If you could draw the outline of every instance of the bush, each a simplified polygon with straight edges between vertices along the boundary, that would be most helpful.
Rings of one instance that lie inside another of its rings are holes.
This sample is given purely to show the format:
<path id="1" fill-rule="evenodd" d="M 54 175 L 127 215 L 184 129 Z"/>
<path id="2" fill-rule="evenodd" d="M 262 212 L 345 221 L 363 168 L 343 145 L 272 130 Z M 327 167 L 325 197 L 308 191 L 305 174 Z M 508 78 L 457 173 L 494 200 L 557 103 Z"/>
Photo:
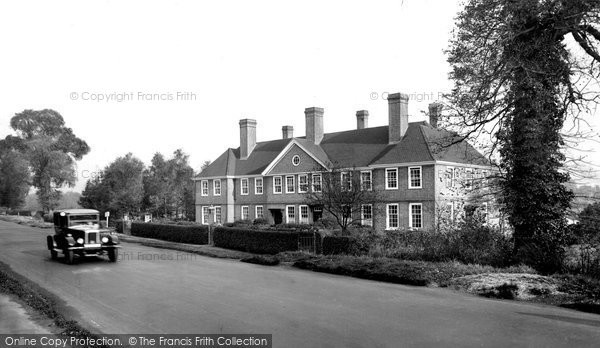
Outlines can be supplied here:
<path id="1" fill-rule="evenodd" d="M 269 231 L 256 230 L 247 228 L 221 227 L 214 228 L 214 240 L 215 246 L 248 252 L 266 254 L 275 254 L 285 251 L 294 251 L 298 250 L 298 237 L 301 235 L 308 235 L 312 236 L 312 233 L 309 234 L 297 232 Z"/>
<path id="2" fill-rule="evenodd" d="M 359 238 L 347 236 L 327 236 L 323 238 L 322 246 L 322 250 L 323 254 L 327 255 L 338 254 L 359 255 L 363 255 L 369 252 L 369 245 Z"/>
<path id="3" fill-rule="evenodd" d="M 262 218 L 258 218 L 253 220 L 253 225 L 269 225 L 268 221 L 266 219 Z"/>
<path id="4" fill-rule="evenodd" d="M 203 225 L 195 225 L 191 226 L 148 223 L 144 223 L 132 222 L 131 233 L 134 236 L 158 239 L 167 241 L 192 244 L 208 244 L 208 227 Z"/>
<path id="5" fill-rule="evenodd" d="M 274 256 L 256 255 L 257 256 L 253 256 L 241 259 L 240 261 L 243 262 L 256 264 L 270 266 L 274 266 L 279 264 L 281 262 L 278 258 Z"/>

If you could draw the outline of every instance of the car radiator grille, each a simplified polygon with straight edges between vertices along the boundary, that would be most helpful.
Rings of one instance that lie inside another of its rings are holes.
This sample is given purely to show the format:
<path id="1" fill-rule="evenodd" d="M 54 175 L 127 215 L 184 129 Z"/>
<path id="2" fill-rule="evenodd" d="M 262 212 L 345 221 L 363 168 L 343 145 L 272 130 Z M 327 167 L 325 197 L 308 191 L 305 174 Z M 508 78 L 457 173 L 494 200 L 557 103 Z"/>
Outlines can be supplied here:
<path id="1" fill-rule="evenodd" d="M 97 232 L 88 232 L 86 235 L 87 238 L 86 243 L 90 244 L 94 244 L 99 243 L 99 233 Z"/>

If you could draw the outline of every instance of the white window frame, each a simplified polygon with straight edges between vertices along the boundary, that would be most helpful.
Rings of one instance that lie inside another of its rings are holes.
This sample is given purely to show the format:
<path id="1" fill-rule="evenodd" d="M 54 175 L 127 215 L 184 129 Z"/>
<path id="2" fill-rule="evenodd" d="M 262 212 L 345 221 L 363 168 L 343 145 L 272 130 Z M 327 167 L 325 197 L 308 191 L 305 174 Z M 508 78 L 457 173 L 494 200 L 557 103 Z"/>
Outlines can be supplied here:
<path id="1" fill-rule="evenodd" d="M 320 174 L 312 174 L 312 178 L 311 185 L 312 192 L 322 192 L 322 174 L 318 173 Z M 319 190 L 316 190 L 315 187 L 315 178 L 318 177 L 319 179 Z"/>
<path id="2" fill-rule="evenodd" d="M 298 193 L 307 193 L 309 188 L 308 178 L 308 174 L 299 174 L 298 177 Z M 302 185 L 301 178 L 305 178 L 306 179 L 305 184 L 305 190 L 302 190 Z"/>
<path id="3" fill-rule="evenodd" d="M 201 196 L 208 196 L 209 194 L 209 184 L 208 180 L 201 180 Z M 206 192 L 205 190 L 206 188 Z"/>
<path id="4" fill-rule="evenodd" d="M 423 187 L 422 174 L 422 166 L 410 166 L 412 167 L 408 167 L 407 171 L 408 175 L 408 189 L 420 189 Z M 419 186 L 412 186 L 412 180 L 411 169 L 418 169 L 419 171 Z"/>
<path id="5" fill-rule="evenodd" d="M 398 168 L 385 168 L 385 189 L 388 190 L 397 190 L 399 187 L 399 181 L 398 172 Z M 388 172 L 395 172 L 396 177 L 395 179 L 396 183 L 395 187 L 389 186 L 389 179 Z"/>
<path id="6" fill-rule="evenodd" d="M 273 193 L 276 194 L 282 194 L 283 192 L 283 181 L 282 176 L 274 176 L 273 179 Z M 279 185 L 279 191 L 277 191 L 276 179 L 279 179 L 280 184 Z"/>
<path id="7" fill-rule="evenodd" d="M 360 178 L 361 190 L 364 190 L 363 174 L 369 173 L 369 187 L 365 189 L 367 190 L 365 191 L 372 191 L 373 187 L 373 181 L 372 170 L 368 170 L 364 171 L 361 171 L 360 174 Z"/>
<path id="8" fill-rule="evenodd" d="M 219 196 L 221 195 L 221 191 L 222 187 L 221 179 L 214 179 L 213 182 L 213 195 L 215 196 Z M 217 193 L 217 189 L 218 187 L 218 191 Z M 218 184 L 218 185 L 215 184 L 219 183 Z"/>
<path id="9" fill-rule="evenodd" d="M 448 167 L 446 168 L 445 177 L 445 183 L 446 187 L 451 188 L 455 186 L 455 168 L 453 167 Z"/>
<path id="10" fill-rule="evenodd" d="M 201 209 L 202 210 L 201 213 L 202 213 L 201 222 L 203 225 L 207 225 L 209 224 L 210 214 L 210 207 L 208 206 L 202 206 Z M 205 213 L 205 209 L 206 211 L 208 213 Z"/>
<path id="11" fill-rule="evenodd" d="M 254 179 L 255 193 L 257 195 L 262 195 L 264 191 L 264 180 L 261 176 L 260 178 L 256 178 Z M 258 184 L 260 181 L 260 185 Z M 260 191 L 258 190 L 260 187 Z"/>
<path id="12" fill-rule="evenodd" d="M 361 225 L 366 226 L 373 226 L 373 205 L 371 204 L 362 204 L 361 207 Z M 365 219 L 365 216 L 364 211 L 365 207 L 369 207 L 370 209 L 370 219 Z"/>
<path id="13" fill-rule="evenodd" d="M 308 205 L 299 205 L 298 218 L 299 223 L 304 224 L 308 224 L 310 220 L 310 211 Z M 302 212 L 303 208 L 306 208 L 306 218 L 304 219 L 302 215 Z"/>
<path id="14" fill-rule="evenodd" d="M 450 222 L 453 223 L 454 223 L 454 202 L 447 202 L 446 205 L 447 209 L 449 213 Z"/>
<path id="15" fill-rule="evenodd" d="M 295 155 L 291 158 L 293 159 L 291 160 L 293 165 L 296 166 L 298 166 L 299 165 L 301 160 L 299 155 Z M 298 163 L 295 163 L 295 159 L 298 159 Z"/>
<path id="16" fill-rule="evenodd" d="M 285 192 L 288 193 L 295 193 L 295 175 L 286 175 L 285 178 Z M 288 178 L 291 178 L 292 180 L 291 184 L 288 183 Z"/>
<path id="17" fill-rule="evenodd" d="M 419 229 L 423 228 L 424 224 L 423 217 L 423 208 L 422 203 L 409 203 L 409 226 L 410 228 Z M 420 207 L 420 214 L 419 212 L 420 220 L 420 225 L 422 226 L 415 227 L 413 223 L 413 215 L 412 208 L 416 206 Z"/>
<path id="18" fill-rule="evenodd" d="M 213 218 L 215 223 L 220 224 L 222 223 L 222 210 L 221 206 L 216 206 L 214 212 L 214 218 Z M 217 218 L 218 216 L 218 220 Z"/>
<path id="19" fill-rule="evenodd" d="M 348 171 L 343 171 L 341 172 L 340 173 L 340 182 L 342 191 L 352 191 L 352 172 Z M 343 178 L 347 175 L 347 181 Z M 347 187 L 346 184 L 349 184 Z"/>
<path id="20" fill-rule="evenodd" d="M 243 195 L 249 195 L 250 190 L 249 189 L 249 182 L 248 178 L 241 178 L 240 181 L 240 194 Z M 245 184 L 246 191 L 244 194 L 244 182 Z"/>
<path id="21" fill-rule="evenodd" d="M 296 215 L 295 206 L 293 205 L 287 205 L 286 208 L 285 212 L 286 214 L 286 223 L 296 223 Z M 290 216 L 289 211 L 290 208 L 292 208 L 294 217 L 293 216 L 293 221 L 290 220 Z"/>
<path id="22" fill-rule="evenodd" d="M 249 210 L 249 206 L 241 206 L 240 215 L 240 219 L 243 220 L 249 220 L 250 218 Z M 246 217 L 244 217 L 244 210 L 246 210 Z"/>
<path id="23" fill-rule="evenodd" d="M 259 205 L 255 206 L 255 219 L 264 219 L 264 209 L 262 205 Z M 258 211 L 260 207 L 261 213 L 259 217 Z"/>
<path id="24" fill-rule="evenodd" d="M 400 217 L 399 204 L 397 203 L 386 204 L 386 229 L 389 230 L 396 230 L 400 228 Z M 395 206 L 396 210 L 396 222 L 397 226 L 390 226 L 390 207 L 393 207 L 391 206 Z"/>

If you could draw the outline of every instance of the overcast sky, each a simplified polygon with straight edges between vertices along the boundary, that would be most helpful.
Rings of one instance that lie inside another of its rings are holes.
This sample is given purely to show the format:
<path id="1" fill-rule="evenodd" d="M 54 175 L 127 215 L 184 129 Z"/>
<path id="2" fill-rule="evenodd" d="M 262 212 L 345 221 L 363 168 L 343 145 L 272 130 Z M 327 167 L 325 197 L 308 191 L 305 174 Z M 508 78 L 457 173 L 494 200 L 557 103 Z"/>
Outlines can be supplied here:
<path id="1" fill-rule="evenodd" d="M 258 141 L 281 138 L 281 125 L 292 125 L 296 136 L 304 136 L 304 108 L 314 106 L 325 107 L 324 124 L 326 133 L 356 128 L 355 111 L 366 108 L 370 113 L 369 126 L 387 125 L 387 101 L 382 98 L 383 93 L 403 92 L 411 95 L 409 110 L 412 122 L 424 119 L 420 112 L 452 86 L 447 77 L 449 68 L 444 54 L 458 8 L 457 2 L 445 0 L 365 1 L 145 1 L 20 1 L 0 4 L 0 138 L 12 132 L 8 126 L 11 117 L 22 110 L 50 108 L 61 113 L 69 127 L 90 145 L 91 151 L 78 165 L 79 182 L 74 190 L 82 190 L 87 178 L 116 158 L 130 152 L 148 164 L 156 151 L 169 156 L 179 147 L 190 155 L 191 164 L 197 171 L 204 160 L 213 160 L 227 148 L 239 146 L 239 118 L 256 118 Z M 599 153 L 589 152 L 589 161 L 600 163 Z"/>

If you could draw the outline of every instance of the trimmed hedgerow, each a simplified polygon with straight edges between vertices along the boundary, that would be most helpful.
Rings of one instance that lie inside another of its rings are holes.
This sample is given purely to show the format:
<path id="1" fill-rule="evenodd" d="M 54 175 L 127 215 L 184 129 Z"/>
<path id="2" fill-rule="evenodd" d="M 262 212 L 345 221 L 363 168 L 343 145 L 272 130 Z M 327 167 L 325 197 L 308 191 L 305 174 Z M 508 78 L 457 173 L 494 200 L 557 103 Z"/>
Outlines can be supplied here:
<path id="1" fill-rule="evenodd" d="M 213 239 L 215 246 L 225 248 L 233 249 L 248 252 L 264 254 L 275 254 L 285 251 L 294 251 L 298 250 L 298 236 L 313 236 L 312 233 L 274 231 L 265 231 L 250 229 L 226 227 L 215 227 Z M 320 240 L 320 236 L 317 235 L 317 239 Z"/>
<path id="2" fill-rule="evenodd" d="M 356 238 L 348 236 L 327 236 L 323 238 L 322 245 L 322 250 L 323 254 L 327 255 L 338 254 L 359 255 L 366 254 L 369 250 L 368 246 Z"/>
<path id="3" fill-rule="evenodd" d="M 143 223 L 139 223 L 133 222 L 131 228 L 131 234 L 135 236 L 158 239 L 167 241 L 192 244 L 208 244 L 208 230 L 207 226 L 199 225 L 173 225 L 165 224 Z"/>

